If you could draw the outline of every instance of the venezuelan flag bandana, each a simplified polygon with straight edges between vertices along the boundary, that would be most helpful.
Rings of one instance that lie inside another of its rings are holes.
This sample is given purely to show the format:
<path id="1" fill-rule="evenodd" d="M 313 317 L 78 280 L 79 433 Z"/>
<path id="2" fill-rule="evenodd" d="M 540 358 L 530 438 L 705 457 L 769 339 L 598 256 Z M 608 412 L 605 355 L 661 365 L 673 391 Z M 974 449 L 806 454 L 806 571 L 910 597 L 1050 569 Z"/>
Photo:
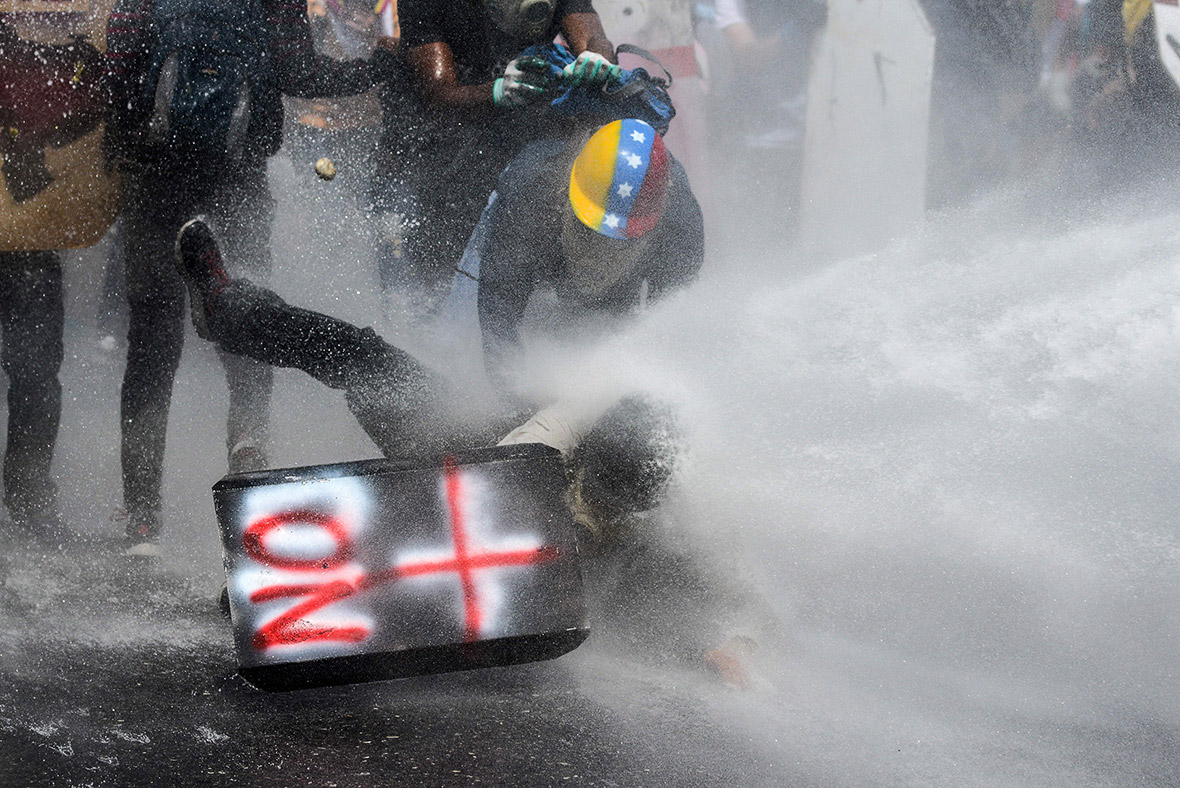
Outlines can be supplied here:
<path id="1" fill-rule="evenodd" d="M 649 124 L 635 119 L 623 119 L 601 127 L 582 148 L 571 171 L 569 192 L 571 205 L 578 219 L 588 227 L 603 235 L 618 239 L 638 238 L 656 226 L 664 208 L 669 177 L 669 158 L 661 138 Z"/>

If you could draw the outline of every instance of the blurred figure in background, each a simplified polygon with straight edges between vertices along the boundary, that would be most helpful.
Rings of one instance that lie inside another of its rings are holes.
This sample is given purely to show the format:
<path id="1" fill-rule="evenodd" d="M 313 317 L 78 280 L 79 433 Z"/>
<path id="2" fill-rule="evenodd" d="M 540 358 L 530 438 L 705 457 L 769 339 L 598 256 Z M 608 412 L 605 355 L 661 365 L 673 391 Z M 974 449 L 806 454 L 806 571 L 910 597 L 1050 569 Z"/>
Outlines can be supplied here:
<path id="1" fill-rule="evenodd" d="M 62 364 L 64 316 L 61 257 L 57 251 L 38 249 L 26 234 L 8 229 L 0 243 L 0 362 L 8 379 L 7 437 L 3 465 L 4 503 L 16 527 L 34 536 L 59 537 L 61 525 L 52 465 L 61 416 L 62 390 L 58 375 Z M 38 226 L 57 219 L 40 200 L 69 180 L 66 167 L 83 167 L 79 157 L 62 166 L 60 158 L 51 172 L 45 150 L 65 147 L 97 131 L 105 110 L 100 51 L 77 33 L 78 9 L 64 7 L 60 15 L 24 15 L 19 23 L 6 11 L 0 11 L 0 163 L 5 193 L 4 207 L 18 217 L 24 209 Z M 72 206 L 84 211 L 88 205 Z"/>
<path id="2" fill-rule="evenodd" d="M 127 364 L 121 399 L 123 488 L 131 553 L 153 556 L 161 526 L 161 480 L 170 397 L 183 343 L 184 288 L 172 262 L 176 231 L 193 215 L 205 212 L 221 224 L 228 244 L 256 276 L 266 279 L 270 270 L 270 225 L 274 207 L 266 182 L 266 160 L 280 148 L 283 125 L 282 95 L 312 96 L 360 94 L 392 75 L 394 41 L 380 40 L 370 60 L 336 61 L 315 53 L 305 2 L 286 0 L 118 0 L 108 22 L 108 84 L 113 112 L 108 128 L 108 148 L 128 177 L 124 224 L 127 298 L 130 306 Z M 226 431 L 228 462 L 231 472 L 264 467 L 272 369 L 248 359 L 223 355 L 231 397 Z"/>
<path id="3" fill-rule="evenodd" d="M 425 107 L 403 48 L 399 52 L 397 76 L 383 84 L 379 91 L 381 134 L 370 177 L 367 206 L 371 216 L 377 271 L 385 310 L 391 309 L 395 293 L 408 293 L 428 278 L 427 272 L 432 270 L 434 264 L 417 261 L 409 254 L 406 239 L 420 221 L 414 173 L 421 167 L 420 158 L 431 125 L 425 115 Z M 400 17 L 396 0 L 385 0 L 381 6 L 382 24 L 401 42 Z"/>
<path id="4" fill-rule="evenodd" d="M 784 3 L 771 0 L 714 0 L 712 22 L 722 34 L 729 48 L 733 66 L 733 82 L 725 99 L 737 110 L 734 119 L 748 148 L 799 150 L 802 141 L 807 79 L 813 38 L 826 22 L 826 5 L 816 0 L 796 0 Z"/>
<path id="5" fill-rule="evenodd" d="M 786 228 L 792 224 L 781 219 L 797 203 L 806 110 L 806 90 L 814 39 L 826 22 L 826 4 L 821 0 L 716 0 L 696 6 L 697 34 L 709 54 L 710 110 L 711 139 L 719 146 L 713 153 L 715 187 L 724 195 L 717 200 L 733 209 L 727 215 L 741 218 L 741 224 L 728 230 L 733 242 L 749 238 L 752 227 L 762 236 L 768 228 Z"/>
<path id="6" fill-rule="evenodd" d="M 288 97 L 284 99 L 290 120 L 285 138 L 285 145 L 302 182 L 310 182 L 315 161 L 326 156 L 336 165 L 335 188 L 361 207 L 381 126 L 381 112 L 377 87 L 360 94 L 340 97 L 316 98 Z M 369 58 L 381 33 L 378 16 L 374 13 L 370 0 L 308 0 L 308 14 L 316 52 L 338 62 Z M 401 81 L 403 74 L 382 84 Z M 345 231 L 341 225 L 333 230 Z"/>

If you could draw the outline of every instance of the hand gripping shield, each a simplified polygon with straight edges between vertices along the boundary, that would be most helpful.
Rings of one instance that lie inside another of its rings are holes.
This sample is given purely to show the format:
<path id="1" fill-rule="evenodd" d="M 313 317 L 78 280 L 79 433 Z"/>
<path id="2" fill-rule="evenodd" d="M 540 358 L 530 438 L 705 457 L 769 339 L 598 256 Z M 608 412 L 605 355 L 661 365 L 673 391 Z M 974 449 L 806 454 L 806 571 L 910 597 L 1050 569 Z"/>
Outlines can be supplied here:
<path id="1" fill-rule="evenodd" d="M 588 635 L 572 516 L 567 505 L 564 469 L 559 453 L 536 443 L 477 450 L 432 461 L 378 460 L 241 474 L 223 478 L 213 489 L 224 549 L 231 615 L 240 673 L 252 683 L 267 690 L 293 689 L 518 663 L 556 657 L 578 646 Z"/>

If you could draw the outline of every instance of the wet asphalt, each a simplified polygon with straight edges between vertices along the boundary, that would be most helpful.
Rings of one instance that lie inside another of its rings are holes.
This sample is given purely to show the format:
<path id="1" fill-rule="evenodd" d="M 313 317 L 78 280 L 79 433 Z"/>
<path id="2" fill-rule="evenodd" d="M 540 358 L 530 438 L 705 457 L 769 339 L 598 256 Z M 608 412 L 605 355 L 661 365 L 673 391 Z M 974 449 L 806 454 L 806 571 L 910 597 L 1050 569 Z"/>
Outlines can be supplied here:
<path id="1" fill-rule="evenodd" d="M 275 694 L 257 690 L 237 675 L 229 624 L 216 608 L 216 588 L 145 560 L 122 557 L 118 544 L 95 542 L 57 546 L 13 536 L 6 523 L 0 590 L 0 776 L 5 786 L 248 785 L 252 786 L 497 785 L 671 786 L 783 785 L 783 764 L 712 719 L 697 690 L 680 690 L 698 677 L 645 665 L 641 655 L 622 656 L 589 644 L 553 662 Z"/>

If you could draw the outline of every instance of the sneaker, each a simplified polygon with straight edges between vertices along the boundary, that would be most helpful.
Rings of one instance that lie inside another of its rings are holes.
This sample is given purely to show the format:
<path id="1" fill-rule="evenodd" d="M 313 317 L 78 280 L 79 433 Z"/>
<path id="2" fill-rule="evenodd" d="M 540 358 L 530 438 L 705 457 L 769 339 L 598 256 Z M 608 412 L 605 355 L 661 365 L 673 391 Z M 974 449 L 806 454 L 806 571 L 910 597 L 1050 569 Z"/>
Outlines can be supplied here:
<path id="1" fill-rule="evenodd" d="M 69 535 L 56 507 L 52 503 L 44 506 L 24 509 L 10 507 L 10 515 L 13 523 L 21 530 L 38 539 L 60 543 Z"/>
<path id="2" fill-rule="evenodd" d="M 230 451 L 228 455 L 228 473 L 235 474 L 262 470 L 267 467 L 268 461 L 266 454 L 253 438 L 245 437 L 237 442 Z"/>
<path id="3" fill-rule="evenodd" d="M 205 339 L 212 339 L 207 320 L 212 299 L 229 285 L 230 280 L 225 271 L 215 237 L 203 217 L 197 217 L 186 223 L 178 233 L 175 244 L 176 266 L 188 289 L 192 321 L 198 335 Z"/>
<path id="4" fill-rule="evenodd" d="M 159 555 L 158 539 L 161 528 L 158 513 L 154 512 L 129 514 L 126 510 L 119 508 L 111 517 L 112 522 L 123 522 L 127 547 L 124 553 L 129 556 L 146 557 L 155 557 Z"/>

